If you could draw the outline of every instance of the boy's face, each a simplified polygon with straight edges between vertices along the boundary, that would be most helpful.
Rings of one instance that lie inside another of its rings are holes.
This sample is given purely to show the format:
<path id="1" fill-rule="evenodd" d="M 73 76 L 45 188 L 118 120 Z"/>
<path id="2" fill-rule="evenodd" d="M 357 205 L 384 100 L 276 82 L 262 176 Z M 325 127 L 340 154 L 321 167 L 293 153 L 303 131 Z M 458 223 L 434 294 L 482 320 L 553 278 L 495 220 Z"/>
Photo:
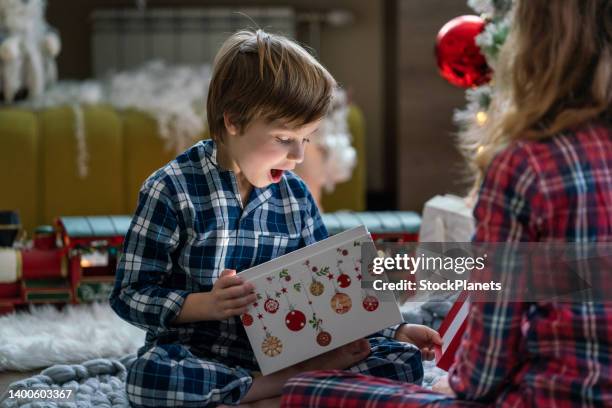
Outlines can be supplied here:
<path id="1" fill-rule="evenodd" d="M 279 121 L 268 122 L 262 119 L 255 120 L 245 128 L 243 133 L 239 133 L 237 128 L 226 119 L 226 127 L 227 133 L 225 140 L 228 156 L 233 161 L 244 178 L 253 186 L 260 188 L 280 181 L 285 171 L 293 170 L 297 164 L 303 161 L 305 144 L 309 142 L 309 138 L 319 129 L 320 120 L 310 123 L 298 128 L 292 128 Z"/>

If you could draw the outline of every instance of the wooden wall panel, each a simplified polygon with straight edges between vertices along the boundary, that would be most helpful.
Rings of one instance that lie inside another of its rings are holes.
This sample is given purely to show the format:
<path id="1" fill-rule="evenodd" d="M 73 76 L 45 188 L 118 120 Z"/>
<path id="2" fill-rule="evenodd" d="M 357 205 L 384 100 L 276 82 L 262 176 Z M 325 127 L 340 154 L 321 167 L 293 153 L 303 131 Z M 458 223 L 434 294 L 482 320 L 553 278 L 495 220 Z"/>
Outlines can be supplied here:
<path id="1" fill-rule="evenodd" d="M 462 159 L 455 147 L 453 134 L 455 128 L 452 122 L 453 110 L 465 106 L 464 91 L 449 84 L 438 75 L 434 53 L 435 39 L 438 31 L 444 23 L 456 16 L 473 13 L 464 0 L 399 0 L 397 7 L 398 12 L 397 71 L 397 140 L 396 159 L 397 167 L 396 184 L 398 205 L 399 209 L 421 211 L 424 201 L 437 194 L 465 192 Z"/>

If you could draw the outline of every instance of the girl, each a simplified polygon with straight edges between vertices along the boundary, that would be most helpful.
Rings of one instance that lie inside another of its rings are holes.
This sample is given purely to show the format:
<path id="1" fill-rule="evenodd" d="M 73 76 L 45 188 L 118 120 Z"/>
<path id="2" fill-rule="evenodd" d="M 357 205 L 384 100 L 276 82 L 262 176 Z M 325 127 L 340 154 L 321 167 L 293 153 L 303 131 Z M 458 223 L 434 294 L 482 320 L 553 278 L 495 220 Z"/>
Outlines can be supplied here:
<path id="1" fill-rule="evenodd" d="M 504 47 L 496 76 L 497 92 L 473 163 L 483 174 L 474 215 L 477 222 L 474 242 L 545 242 L 610 243 L 612 237 L 612 0 L 517 0 L 513 29 Z M 286 384 L 282 402 L 285 407 L 332 406 L 343 400 L 343 406 L 514 406 L 536 407 L 612 406 L 612 374 L 610 345 L 612 341 L 612 303 L 600 302 L 498 302 L 473 304 L 463 342 L 448 376 L 429 391 L 414 385 L 337 372 L 322 372 L 295 377 Z"/>

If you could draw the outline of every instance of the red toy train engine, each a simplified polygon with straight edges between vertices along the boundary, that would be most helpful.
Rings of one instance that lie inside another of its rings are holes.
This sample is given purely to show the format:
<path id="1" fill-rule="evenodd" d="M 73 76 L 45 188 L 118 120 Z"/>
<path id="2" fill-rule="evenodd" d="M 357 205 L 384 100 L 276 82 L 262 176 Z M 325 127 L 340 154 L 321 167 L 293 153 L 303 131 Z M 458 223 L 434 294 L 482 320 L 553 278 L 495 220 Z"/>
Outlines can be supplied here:
<path id="1" fill-rule="evenodd" d="M 76 303 L 107 299 L 114 281 L 117 256 L 123 243 L 123 238 L 130 222 L 130 216 L 92 216 L 90 217 L 61 217 L 56 220 L 56 228 L 49 226 L 37 228 L 31 247 L 22 249 L 10 248 L 0 248 L 0 314 L 8 312 L 23 304 L 36 303 Z"/>

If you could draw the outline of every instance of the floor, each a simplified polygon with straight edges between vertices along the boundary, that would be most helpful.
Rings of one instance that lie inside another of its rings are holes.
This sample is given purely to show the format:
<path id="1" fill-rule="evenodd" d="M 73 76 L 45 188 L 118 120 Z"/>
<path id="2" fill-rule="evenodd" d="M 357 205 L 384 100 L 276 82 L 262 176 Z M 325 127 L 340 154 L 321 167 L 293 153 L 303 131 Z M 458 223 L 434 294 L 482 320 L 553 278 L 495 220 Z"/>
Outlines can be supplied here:
<path id="1" fill-rule="evenodd" d="M 44 369 L 37 369 L 37 370 L 22 372 L 10 371 L 0 372 L 0 394 L 2 394 L 8 387 L 11 383 L 23 379 L 28 378 L 39 373 Z"/>

